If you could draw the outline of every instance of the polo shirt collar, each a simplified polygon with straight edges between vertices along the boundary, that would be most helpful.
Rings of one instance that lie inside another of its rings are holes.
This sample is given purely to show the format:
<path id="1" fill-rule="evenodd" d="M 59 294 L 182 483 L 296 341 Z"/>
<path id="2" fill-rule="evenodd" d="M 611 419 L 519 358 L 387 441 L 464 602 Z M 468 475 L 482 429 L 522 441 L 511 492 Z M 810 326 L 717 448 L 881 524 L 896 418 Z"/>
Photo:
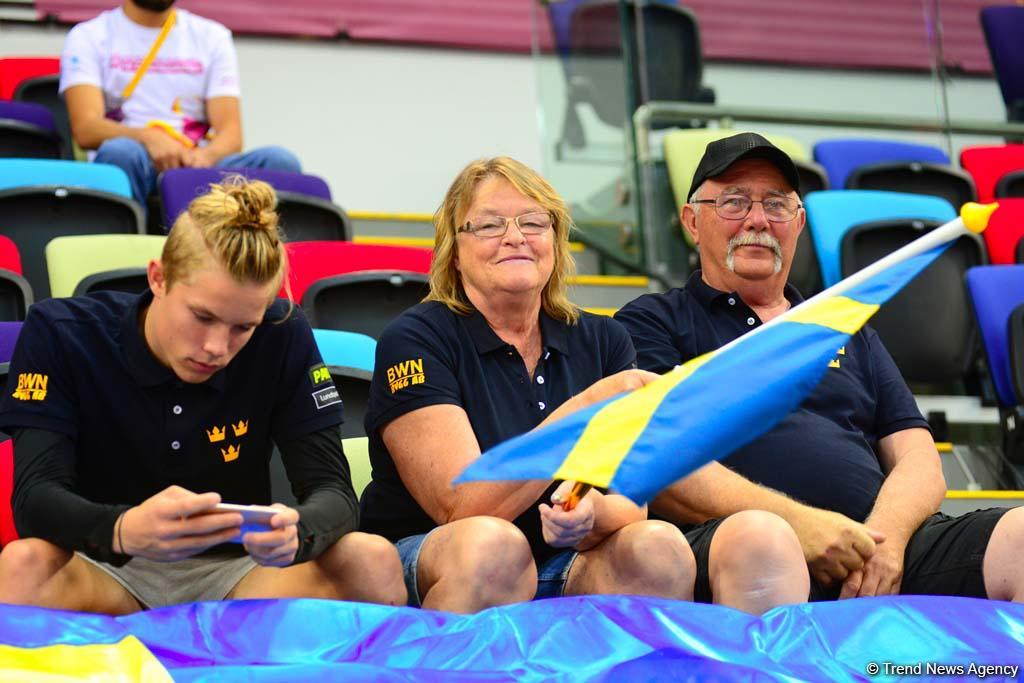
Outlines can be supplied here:
<path id="1" fill-rule="evenodd" d="M 696 297 L 703 307 L 708 308 L 718 299 L 730 296 L 740 296 L 735 292 L 723 292 L 708 285 L 702 278 L 702 271 L 698 269 L 692 273 L 685 285 L 685 291 Z M 794 306 L 804 301 L 803 295 L 791 284 L 787 283 L 784 289 L 784 296 Z"/>
<path id="2" fill-rule="evenodd" d="M 474 310 L 466 319 L 466 325 L 475 347 L 480 356 L 506 347 L 507 343 L 498 336 L 489 325 L 484 317 L 478 310 Z M 542 308 L 539 317 L 543 345 L 545 349 L 553 349 L 564 355 L 568 355 L 568 325 L 564 322 L 551 318 Z"/>
<path id="3" fill-rule="evenodd" d="M 172 370 L 159 362 L 149 348 L 139 328 L 139 315 L 141 310 L 152 303 L 153 296 L 151 291 L 147 290 L 128 306 L 123 318 L 120 330 L 120 343 L 129 372 L 141 387 L 151 387 L 177 381 L 177 377 Z M 225 369 L 221 369 L 202 385 L 221 392 L 226 388 Z"/>

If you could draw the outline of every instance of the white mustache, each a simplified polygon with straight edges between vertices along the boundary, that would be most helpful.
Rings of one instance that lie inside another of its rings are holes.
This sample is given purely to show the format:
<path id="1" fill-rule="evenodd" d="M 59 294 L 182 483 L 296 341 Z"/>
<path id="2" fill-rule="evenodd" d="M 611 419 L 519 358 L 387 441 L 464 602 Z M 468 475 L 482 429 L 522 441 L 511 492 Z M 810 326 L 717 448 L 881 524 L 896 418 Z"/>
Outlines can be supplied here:
<path id="1" fill-rule="evenodd" d="M 728 254 L 730 255 L 738 248 L 744 246 L 759 246 L 771 248 L 777 258 L 782 258 L 781 246 L 778 240 L 773 236 L 768 233 L 762 232 L 745 232 L 732 237 L 728 243 Z"/>

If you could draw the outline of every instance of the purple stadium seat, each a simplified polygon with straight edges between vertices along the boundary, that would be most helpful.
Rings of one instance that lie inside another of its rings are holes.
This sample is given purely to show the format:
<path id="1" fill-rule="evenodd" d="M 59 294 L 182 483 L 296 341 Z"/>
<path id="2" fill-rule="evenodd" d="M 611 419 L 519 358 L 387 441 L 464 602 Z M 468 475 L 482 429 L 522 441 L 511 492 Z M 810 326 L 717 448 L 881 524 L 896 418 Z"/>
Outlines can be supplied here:
<path id="1" fill-rule="evenodd" d="M 948 166 L 949 159 L 945 152 L 934 146 L 879 139 L 863 139 L 854 138 L 822 140 L 815 144 L 813 152 L 815 161 L 823 166 L 827 173 L 830 187 L 837 189 L 847 187 L 848 176 L 857 168 L 871 164 L 877 164 L 889 162 L 911 162 L 928 163 Z"/>
<path id="2" fill-rule="evenodd" d="M 45 106 L 29 103 L 0 100 L 0 157 L 42 158 L 59 159 L 63 153 L 63 145 L 50 112 Z"/>
<path id="3" fill-rule="evenodd" d="M 1024 6 L 1016 5 L 984 7 L 980 13 L 980 17 L 991 59 L 1006 107 L 1008 121 L 1024 121 L 1024 40 Z"/>
<path id="4" fill-rule="evenodd" d="M 225 176 L 236 175 L 265 181 L 274 187 L 278 196 L 277 210 L 281 218 L 281 226 L 290 241 L 350 240 L 352 233 L 351 223 L 346 213 L 332 201 L 328 185 L 322 178 L 312 175 L 262 169 L 172 169 L 161 174 L 159 181 L 160 196 L 163 207 L 165 224 L 168 230 L 193 199 L 206 191 L 211 183 L 220 182 Z"/>
<path id="5" fill-rule="evenodd" d="M 22 322 L 0 322 L 0 363 L 9 363 L 12 356 L 15 345 L 22 326 Z"/>

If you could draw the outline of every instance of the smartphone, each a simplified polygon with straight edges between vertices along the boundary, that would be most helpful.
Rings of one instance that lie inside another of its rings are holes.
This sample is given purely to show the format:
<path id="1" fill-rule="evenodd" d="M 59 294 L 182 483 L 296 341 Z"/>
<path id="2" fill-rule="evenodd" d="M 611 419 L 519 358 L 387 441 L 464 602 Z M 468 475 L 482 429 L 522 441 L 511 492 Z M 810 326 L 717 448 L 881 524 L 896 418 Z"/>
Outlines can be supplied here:
<path id="1" fill-rule="evenodd" d="M 262 532 L 271 530 L 270 519 L 283 510 L 269 506 L 255 505 L 242 505 L 226 503 L 219 503 L 209 513 L 218 513 L 229 512 L 241 514 L 243 518 L 240 534 L 231 541 L 241 543 L 243 535 L 250 532 Z"/>

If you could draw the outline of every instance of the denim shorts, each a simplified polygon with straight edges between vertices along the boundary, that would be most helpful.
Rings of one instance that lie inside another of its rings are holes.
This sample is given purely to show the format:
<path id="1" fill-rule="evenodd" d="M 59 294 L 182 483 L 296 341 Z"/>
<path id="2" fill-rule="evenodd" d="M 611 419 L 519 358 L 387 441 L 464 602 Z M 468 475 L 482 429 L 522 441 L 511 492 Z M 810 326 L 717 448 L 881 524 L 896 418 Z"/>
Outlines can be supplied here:
<path id="1" fill-rule="evenodd" d="M 565 584 L 578 553 L 572 550 L 564 550 L 545 560 L 538 568 L 538 588 L 534 599 L 544 599 L 562 596 Z M 418 591 L 417 575 L 418 561 L 421 549 L 427 537 L 437 529 L 430 532 L 406 537 L 395 543 L 402 563 L 404 580 L 408 594 L 408 606 L 421 607 L 421 598 Z"/>

